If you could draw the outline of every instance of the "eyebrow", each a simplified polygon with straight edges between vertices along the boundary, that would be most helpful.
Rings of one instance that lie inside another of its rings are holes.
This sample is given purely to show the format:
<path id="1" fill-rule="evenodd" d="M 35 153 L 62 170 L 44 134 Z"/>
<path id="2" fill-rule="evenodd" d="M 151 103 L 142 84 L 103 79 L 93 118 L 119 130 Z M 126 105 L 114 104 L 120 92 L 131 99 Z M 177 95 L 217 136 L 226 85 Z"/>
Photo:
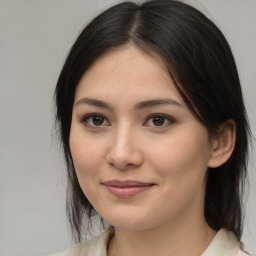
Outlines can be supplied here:
<path id="1" fill-rule="evenodd" d="M 181 107 L 182 107 L 181 103 L 178 102 L 172 99 L 153 99 L 151 100 L 143 101 L 138 103 L 135 105 L 135 109 L 140 110 L 146 108 L 155 107 L 153 106 L 163 105 L 167 104 L 176 106 Z"/>
<path id="2" fill-rule="evenodd" d="M 153 100 L 148 100 L 140 102 L 135 105 L 135 109 L 138 110 L 139 110 L 156 106 L 161 105 L 166 105 L 166 104 L 175 106 L 182 107 L 182 104 L 172 99 L 151 99 Z M 105 108 L 110 110 L 113 109 L 109 104 L 103 101 L 91 98 L 82 98 L 74 105 L 76 106 L 81 104 L 85 104 L 102 108 Z"/>
<path id="3" fill-rule="evenodd" d="M 112 109 L 112 107 L 108 104 L 103 101 L 95 99 L 89 98 L 82 98 L 74 105 L 76 106 L 81 104 L 85 104 L 93 106 L 95 106 L 108 109 Z"/>

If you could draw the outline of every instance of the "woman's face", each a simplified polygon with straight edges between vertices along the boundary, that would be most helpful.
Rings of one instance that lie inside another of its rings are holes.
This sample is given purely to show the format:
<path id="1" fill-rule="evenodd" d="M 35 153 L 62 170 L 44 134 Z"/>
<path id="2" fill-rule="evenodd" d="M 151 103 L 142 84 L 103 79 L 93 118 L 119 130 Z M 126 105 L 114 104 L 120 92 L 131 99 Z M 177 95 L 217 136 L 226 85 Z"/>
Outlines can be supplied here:
<path id="1" fill-rule="evenodd" d="M 127 46 L 112 51 L 102 57 L 84 74 L 77 87 L 75 97 L 70 136 L 70 148 L 77 176 L 81 187 L 85 195 L 98 213 L 109 223 L 115 227 L 132 230 L 143 230 L 190 219 L 196 221 L 203 218 L 206 171 L 213 152 L 206 128 L 195 119 L 176 90 L 172 81 L 160 60 L 153 58 L 134 46 Z"/>

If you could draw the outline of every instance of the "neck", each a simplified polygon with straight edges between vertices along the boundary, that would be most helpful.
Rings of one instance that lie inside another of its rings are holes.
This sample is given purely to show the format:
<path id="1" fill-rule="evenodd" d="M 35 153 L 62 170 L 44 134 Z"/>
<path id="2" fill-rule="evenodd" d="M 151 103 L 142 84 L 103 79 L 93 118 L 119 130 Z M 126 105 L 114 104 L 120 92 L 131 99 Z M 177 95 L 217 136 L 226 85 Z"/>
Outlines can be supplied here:
<path id="1" fill-rule="evenodd" d="M 216 233 L 216 232 L 209 227 L 205 221 L 198 222 L 185 221 L 181 224 L 163 225 L 165 226 L 145 230 L 133 231 L 115 228 L 115 234 L 111 240 L 108 249 L 108 256 L 150 256 L 152 255 L 165 256 L 169 255 L 182 256 L 188 255 L 193 256 L 198 256 L 202 254 L 212 240 Z"/>

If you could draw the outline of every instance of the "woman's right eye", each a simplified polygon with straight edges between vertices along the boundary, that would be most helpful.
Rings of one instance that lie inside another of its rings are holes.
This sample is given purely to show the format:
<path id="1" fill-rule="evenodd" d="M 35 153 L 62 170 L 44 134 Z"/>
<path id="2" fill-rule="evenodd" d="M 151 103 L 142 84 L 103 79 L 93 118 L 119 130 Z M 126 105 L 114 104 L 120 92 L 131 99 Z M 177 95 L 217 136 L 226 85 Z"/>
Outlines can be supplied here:
<path id="1" fill-rule="evenodd" d="M 110 124 L 106 118 L 102 115 L 98 114 L 90 114 L 85 116 L 84 116 L 81 121 L 83 123 L 87 126 L 94 127 L 110 126 Z"/>

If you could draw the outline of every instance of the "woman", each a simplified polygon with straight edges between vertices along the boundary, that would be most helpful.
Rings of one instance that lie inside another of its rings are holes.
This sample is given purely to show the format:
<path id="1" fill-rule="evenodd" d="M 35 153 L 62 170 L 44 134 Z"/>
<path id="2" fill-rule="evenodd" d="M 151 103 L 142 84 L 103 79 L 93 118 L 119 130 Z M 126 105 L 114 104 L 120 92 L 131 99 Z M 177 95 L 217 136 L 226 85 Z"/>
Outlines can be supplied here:
<path id="1" fill-rule="evenodd" d="M 179 1 L 156 0 L 145 2 L 140 5 L 130 2 L 121 3 L 107 10 L 94 19 L 81 33 L 70 51 L 59 78 L 56 89 L 56 119 L 59 125 L 67 167 L 68 181 L 67 212 L 75 241 L 80 242 L 85 231 L 84 222 L 95 211 L 111 226 L 97 238 L 55 255 L 121 256 L 138 255 L 231 255 L 246 255 L 242 250 L 241 241 L 243 214 L 242 204 L 243 186 L 246 173 L 249 128 L 235 62 L 228 44 L 219 29 L 199 11 Z"/>

